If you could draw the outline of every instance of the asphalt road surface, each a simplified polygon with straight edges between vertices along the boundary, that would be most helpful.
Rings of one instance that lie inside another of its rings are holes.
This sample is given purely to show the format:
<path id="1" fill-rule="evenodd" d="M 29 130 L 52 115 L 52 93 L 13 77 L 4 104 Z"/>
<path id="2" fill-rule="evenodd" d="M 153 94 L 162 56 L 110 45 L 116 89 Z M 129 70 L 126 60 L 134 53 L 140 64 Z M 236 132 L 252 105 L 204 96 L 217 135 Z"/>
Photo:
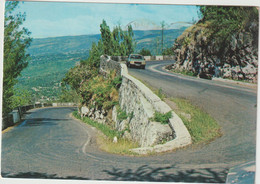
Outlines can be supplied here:
<path id="1" fill-rule="evenodd" d="M 148 157 L 131 157 L 109 154 L 101 151 L 96 147 L 95 140 L 96 130 L 70 117 L 70 113 L 76 109 L 71 107 L 55 108 L 48 108 L 36 109 L 29 111 L 24 122 L 2 135 L 2 148 L 1 171 L 3 177 L 34 178 L 75 179 L 107 180 L 126 181 L 161 181 L 184 182 L 213 182 L 220 183 L 225 182 L 227 172 L 229 168 L 240 163 L 255 160 L 256 134 L 256 91 L 253 89 L 224 84 L 212 81 L 208 81 L 176 76 L 171 74 L 167 74 L 161 69 L 161 65 L 166 63 L 152 62 L 147 65 L 147 70 L 130 69 L 129 73 L 147 82 L 156 87 L 160 88 L 170 96 L 177 97 L 184 97 L 192 100 L 192 103 L 201 107 L 215 118 L 221 126 L 224 134 L 223 136 L 208 144 L 194 147 L 192 146 L 172 152 Z"/>

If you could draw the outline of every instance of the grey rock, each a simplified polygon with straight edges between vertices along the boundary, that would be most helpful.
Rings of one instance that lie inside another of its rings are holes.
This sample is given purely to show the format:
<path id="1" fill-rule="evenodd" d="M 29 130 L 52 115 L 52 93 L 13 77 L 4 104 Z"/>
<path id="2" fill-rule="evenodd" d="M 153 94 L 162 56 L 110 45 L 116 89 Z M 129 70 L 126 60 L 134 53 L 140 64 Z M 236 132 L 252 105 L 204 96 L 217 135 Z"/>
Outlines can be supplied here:
<path id="1" fill-rule="evenodd" d="M 164 125 L 158 122 L 150 122 L 148 126 L 147 127 L 145 134 L 145 138 L 142 140 L 141 145 L 143 147 L 154 145 L 158 144 L 163 143 L 164 139 L 165 141 L 169 141 L 169 139 L 173 133 L 169 125 Z"/>
<path id="2" fill-rule="evenodd" d="M 84 116 L 88 114 L 89 112 L 89 108 L 85 106 L 84 105 L 81 109 L 81 114 Z"/>
<path id="3" fill-rule="evenodd" d="M 117 137 L 115 136 L 113 139 L 113 143 L 117 143 L 118 141 Z"/>

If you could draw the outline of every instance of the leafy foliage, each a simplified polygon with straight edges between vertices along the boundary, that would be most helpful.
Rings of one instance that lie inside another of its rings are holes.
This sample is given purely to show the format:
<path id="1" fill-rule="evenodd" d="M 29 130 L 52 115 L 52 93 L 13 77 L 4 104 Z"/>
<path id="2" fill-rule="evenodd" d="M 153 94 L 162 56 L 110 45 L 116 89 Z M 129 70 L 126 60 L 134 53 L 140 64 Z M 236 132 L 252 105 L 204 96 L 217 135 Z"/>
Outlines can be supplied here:
<path id="1" fill-rule="evenodd" d="M 13 100 L 12 96 L 14 95 L 14 86 L 17 82 L 16 78 L 20 75 L 22 70 L 27 67 L 28 63 L 27 61 L 29 56 L 26 52 L 26 50 L 29 46 L 31 42 L 31 38 L 29 37 L 30 33 L 26 28 L 21 28 L 22 23 L 25 21 L 25 14 L 18 13 L 13 16 L 14 9 L 18 6 L 18 2 L 7 1 L 6 4 L 5 18 L 4 29 L 4 56 L 3 79 L 3 113 L 4 115 L 11 111 L 13 104 L 12 100 Z"/>
<path id="2" fill-rule="evenodd" d="M 154 116 L 151 120 L 153 121 L 160 122 L 163 124 L 168 124 L 169 122 L 169 120 L 172 116 L 172 112 L 170 111 L 166 113 L 161 113 L 156 111 L 154 114 Z"/>
<path id="3" fill-rule="evenodd" d="M 165 49 L 164 49 L 162 53 L 162 55 L 174 55 L 174 51 L 172 47 L 169 48 Z"/>
<path id="4" fill-rule="evenodd" d="M 94 42 L 91 49 L 89 53 L 89 58 L 80 62 L 80 64 L 69 70 L 63 80 L 63 86 L 70 85 L 72 89 L 76 91 L 81 100 L 81 104 L 91 104 L 96 106 L 99 108 L 104 107 L 102 108 L 108 109 L 117 103 L 118 99 L 118 93 L 117 91 L 120 86 L 121 82 L 121 77 L 117 77 L 115 72 L 111 72 L 107 79 L 103 77 L 98 75 L 100 62 L 100 56 L 104 54 L 111 55 L 123 55 L 131 53 L 134 49 L 133 38 L 133 31 L 131 27 L 132 26 L 128 27 L 128 31 L 123 31 L 120 26 L 117 27 L 111 32 L 109 27 L 104 20 L 100 26 L 101 38 L 96 45 Z"/>
<path id="5" fill-rule="evenodd" d="M 128 113 L 127 115 L 126 111 L 121 109 L 119 105 L 117 111 L 117 119 L 120 121 L 122 121 L 128 118 Z"/>
<path id="6" fill-rule="evenodd" d="M 135 45 L 133 37 L 134 37 L 132 26 L 128 26 L 127 31 L 123 31 L 121 27 L 119 26 L 115 27 L 111 33 L 109 26 L 107 25 L 105 20 L 104 19 L 101 25 L 100 24 L 101 37 L 101 41 L 103 46 L 103 50 L 104 54 L 110 55 L 114 55 L 123 56 L 133 53 Z"/>
<path id="7" fill-rule="evenodd" d="M 200 6 L 200 13 L 201 19 L 195 24 L 183 32 L 183 33 L 176 41 L 173 48 L 176 56 L 176 62 L 173 68 L 181 71 L 186 70 L 192 75 L 207 79 L 211 79 L 214 75 L 218 77 L 227 77 L 231 74 L 231 78 L 238 79 L 246 79 L 252 81 L 256 80 L 251 75 L 241 69 L 247 65 L 257 67 L 257 63 L 255 61 L 258 57 L 258 42 L 259 20 L 259 13 L 257 7 L 213 6 Z M 231 68 L 238 68 L 230 74 L 224 70 L 223 71 L 225 65 Z M 187 65 L 184 67 L 185 62 Z"/>
<path id="8" fill-rule="evenodd" d="M 201 6 L 200 11 L 202 18 L 202 19 L 198 22 L 203 24 L 204 23 L 208 22 L 208 25 L 206 27 L 209 34 L 210 39 L 213 39 L 217 41 L 217 43 L 221 43 L 225 41 L 230 41 L 233 35 L 246 28 L 249 22 L 253 22 L 258 23 L 258 11 L 255 7 L 231 6 Z"/>
<path id="9" fill-rule="evenodd" d="M 112 72 L 109 77 L 105 79 L 103 76 L 96 76 L 92 79 L 91 79 L 87 82 L 83 83 L 81 87 L 80 86 L 81 91 L 82 101 L 83 104 L 94 104 L 99 108 L 103 107 L 105 109 L 110 109 L 110 108 L 118 103 L 118 94 L 117 87 L 120 87 L 121 82 L 118 78 L 120 77 L 116 77 L 115 72 Z M 120 84 L 117 82 L 120 81 Z"/>
<path id="10" fill-rule="evenodd" d="M 142 49 L 139 53 L 140 55 L 147 56 L 151 56 L 152 55 L 150 51 L 150 50 L 143 48 Z"/>
<path id="11" fill-rule="evenodd" d="M 79 97 L 76 92 L 76 91 L 72 89 L 67 86 L 62 88 L 62 92 L 59 96 L 57 101 L 62 102 L 70 102 L 79 103 L 80 101 Z"/>
<path id="12" fill-rule="evenodd" d="M 18 83 L 13 87 L 18 89 L 23 88 L 29 91 L 35 101 L 40 101 L 44 102 L 49 101 L 59 101 L 62 99 L 66 101 L 63 97 L 61 99 L 63 88 L 62 90 L 61 82 L 65 75 L 69 70 L 77 65 L 80 61 L 84 63 L 88 62 L 86 58 L 93 57 L 90 60 L 95 67 L 99 68 L 99 56 L 103 54 L 103 45 L 101 41 L 101 34 L 97 34 L 93 35 L 69 36 L 49 38 L 33 39 L 30 45 L 26 50 L 30 55 L 30 59 L 28 59 L 28 66 L 22 70 L 21 75 L 17 77 Z M 155 47 L 154 41 L 156 37 L 160 38 L 161 32 L 160 30 L 144 30 L 146 31 L 136 30 L 132 39 L 135 50 L 132 52 L 138 53 L 143 47 L 152 52 L 150 54 L 155 54 Z M 164 47 L 170 47 L 174 43 L 174 39 L 183 32 L 184 28 L 178 29 L 164 30 Z M 125 52 L 120 51 L 115 53 L 114 55 L 120 55 Z M 120 43 L 123 44 L 123 37 L 120 37 Z M 92 51 L 91 56 L 88 54 Z M 124 32 L 127 31 L 120 29 Z"/>
<path id="13" fill-rule="evenodd" d="M 19 106 L 22 106 L 31 104 L 33 99 L 32 100 L 32 95 L 28 90 L 24 89 L 14 89 L 14 94 L 11 98 L 12 104 L 11 108 L 13 109 Z"/>

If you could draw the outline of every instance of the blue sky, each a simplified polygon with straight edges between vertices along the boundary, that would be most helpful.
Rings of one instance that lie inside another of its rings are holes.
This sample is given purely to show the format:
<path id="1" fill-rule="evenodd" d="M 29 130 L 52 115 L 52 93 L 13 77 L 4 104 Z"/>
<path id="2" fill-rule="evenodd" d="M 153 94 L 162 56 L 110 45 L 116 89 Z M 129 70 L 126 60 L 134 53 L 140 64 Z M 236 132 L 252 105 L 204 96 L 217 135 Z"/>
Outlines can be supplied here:
<path id="1" fill-rule="evenodd" d="M 197 6 L 181 5 L 155 5 L 133 4 L 113 4 L 91 3 L 81 3 L 47 2 L 22 2 L 17 10 L 17 11 L 26 12 L 26 20 L 23 25 L 23 26 L 27 28 L 32 32 L 31 36 L 34 38 L 53 37 L 60 36 L 94 34 L 100 33 L 99 30 L 99 26 L 104 18 L 111 29 L 119 24 L 124 28 L 129 22 L 133 22 L 132 25 L 135 30 L 154 29 L 159 29 L 162 21 L 169 25 L 168 28 L 175 28 L 185 25 L 177 22 L 192 22 L 192 20 L 198 20 L 197 13 Z"/>

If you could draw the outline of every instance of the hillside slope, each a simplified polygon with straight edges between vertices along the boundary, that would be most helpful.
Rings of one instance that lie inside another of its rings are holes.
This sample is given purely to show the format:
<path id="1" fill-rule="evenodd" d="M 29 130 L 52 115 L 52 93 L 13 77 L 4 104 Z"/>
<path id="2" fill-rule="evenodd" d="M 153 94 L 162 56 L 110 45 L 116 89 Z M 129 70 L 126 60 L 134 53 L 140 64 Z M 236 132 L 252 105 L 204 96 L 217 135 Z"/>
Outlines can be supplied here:
<path id="1" fill-rule="evenodd" d="M 36 101 L 55 100 L 61 91 L 60 83 L 69 69 L 73 67 L 81 60 L 88 58 L 90 49 L 93 42 L 97 43 L 100 38 L 100 34 L 96 34 L 94 35 L 68 36 L 48 38 L 34 39 L 31 45 L 27 51 L 31 56 L 28 67 L 23 70 L 21 75 L 18 79 L 18 83 L 15 87 L 19 89 L 23 88 L 30 91 Z M 151 30 L 149 31 L 134 31 L 136 43 L 136 52 L 140 51 L 143 48 L 151 50 L 152 54 L 155 54 L 161 51 L 161 30 Z M 165 48 L 171 46 L 176 38 L 181 35 L 185 28 L 178 29 L 166 30 L 164 32 L 164 44 Z"/>
<path id="2" fill-rule="evenodd" d="M 219 77 L 237 80 L 245 80 L 250 82 L 257 83 L 258 63 L 258 35 L 259 27 L 258 10 L 254 7 L 206 7 L 203 18 L 196 24 L 187 29 L 177 40 L 173 47 L 176 58 L 176 62 L 174 65 L 168 66 L 168 69 L 180 72 L 184 72 L 193 73 L 193 75 L 203 78 L 211 79 L 213 77 Z"/>
<path id="3" fill-rule="evenodd" d="M 56 54 L 63 53 L 61 54 L 82 53 L 88 54 L 90 49 L 93 42 L 97 43 L 101 36 L 100 34 L 96 34 L 92 35 L 68 36 L 44 38 L 33 39 L 31 46 L 27 50 L 30 55 L 34 56 L 50 54 Z M 136 48 L 135 52 L 139 52 L 143 48 L 149 49 L 154 55 L 157 54 L 155 49 L 161 49 L 162 30 L 134 30 L 134 38 L 136 42 Z M 183 28 L 177 29 L 164 30 L 164 48 L 171 47 L 177 37 L 180 36 L 187 27 L 181 27 Z"/>

